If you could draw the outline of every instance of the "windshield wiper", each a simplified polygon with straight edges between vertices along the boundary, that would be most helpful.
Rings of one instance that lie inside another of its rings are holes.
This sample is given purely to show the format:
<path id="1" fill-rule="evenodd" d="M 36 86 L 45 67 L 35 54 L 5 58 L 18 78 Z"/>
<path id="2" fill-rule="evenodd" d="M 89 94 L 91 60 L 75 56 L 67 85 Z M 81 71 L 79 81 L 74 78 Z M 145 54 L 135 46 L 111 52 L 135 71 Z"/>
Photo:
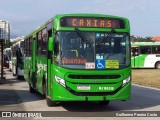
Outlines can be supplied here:
<path id="1" fill-rule="evenodd" d="M 113 29 L 112 28 L 108 35 L 108 37 L 113 37 L 116 33 L 117 32 Z"/>
<path id="2" fill-rule="evenodd" d="M 88 43 L 90 47 L 92 45 L 91 41 L 88 40 L 81 32 L 78 28 L 79 27 L 75 27 L 75 29 L 74 29 L 77 34 L 82 40 L 84 42 Z"/>

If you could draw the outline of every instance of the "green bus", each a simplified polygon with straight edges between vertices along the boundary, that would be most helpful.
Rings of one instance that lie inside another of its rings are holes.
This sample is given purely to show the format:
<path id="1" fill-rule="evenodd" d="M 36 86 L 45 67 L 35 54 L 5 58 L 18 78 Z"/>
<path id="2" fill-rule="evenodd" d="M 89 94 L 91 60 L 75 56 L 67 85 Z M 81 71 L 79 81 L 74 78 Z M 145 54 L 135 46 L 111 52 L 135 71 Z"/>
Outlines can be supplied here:
<path id="1" fill-rule="evenodd" d="M 95 101 L 101 103 L 99 104 L 107 105 L 110 100 L 126 100 L 130 99 L 131 85 L 131 56 L 130 33 L 130 29 L 129 20 L 125 18 L 116 16 L 97 14 L 64 14 L 60 15 L 56 15 L 51 19 L 31 33 L 26 36 L 24 42 L 24 76 L 26 80 L 29 84 L 30 92 L 32 93 L 37 91 L 46 96 L 46 101 L 48 106 L 53 106 L 57 104 L 57 102 L 74 101 Z"/>
<path id="2" fill-rule="evenodd" d="M 160 69 L 160 42 L 134 42 L 136 43 L 132 43 L 131 46 L 132 46 L 131 49 L 131 53 L 132 57 L 131 58 L 132 68 L 153 68 Z"/>

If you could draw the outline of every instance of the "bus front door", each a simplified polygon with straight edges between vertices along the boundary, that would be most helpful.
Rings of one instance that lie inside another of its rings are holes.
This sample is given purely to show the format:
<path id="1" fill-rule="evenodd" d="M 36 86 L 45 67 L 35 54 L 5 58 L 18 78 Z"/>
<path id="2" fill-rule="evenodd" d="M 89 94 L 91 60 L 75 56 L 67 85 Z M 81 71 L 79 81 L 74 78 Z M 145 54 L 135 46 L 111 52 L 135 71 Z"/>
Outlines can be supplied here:
<path id="1" fill-rule="evenodd" d="M 138 58 L 139 54 L 139 48 L 137 47 L 133 47 L 131 52 L 132 56 L 131 58 L 132 68 L 140 67 L 139 66 L 139 56 Z"/>

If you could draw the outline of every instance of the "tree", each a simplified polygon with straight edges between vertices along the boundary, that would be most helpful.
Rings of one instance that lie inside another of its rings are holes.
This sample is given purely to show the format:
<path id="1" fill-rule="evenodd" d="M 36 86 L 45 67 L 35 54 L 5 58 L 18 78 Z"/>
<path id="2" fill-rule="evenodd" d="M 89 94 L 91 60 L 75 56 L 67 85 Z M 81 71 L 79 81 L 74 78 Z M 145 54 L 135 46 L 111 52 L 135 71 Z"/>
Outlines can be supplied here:
<path id="1" fill-rule="evenodd" d="M 152 39 L 152 37 L 145 37 L 145 38 L 137 36 L 136 38 L 133 34 L 130 38 L 131 42 L 153 42 Z"/>

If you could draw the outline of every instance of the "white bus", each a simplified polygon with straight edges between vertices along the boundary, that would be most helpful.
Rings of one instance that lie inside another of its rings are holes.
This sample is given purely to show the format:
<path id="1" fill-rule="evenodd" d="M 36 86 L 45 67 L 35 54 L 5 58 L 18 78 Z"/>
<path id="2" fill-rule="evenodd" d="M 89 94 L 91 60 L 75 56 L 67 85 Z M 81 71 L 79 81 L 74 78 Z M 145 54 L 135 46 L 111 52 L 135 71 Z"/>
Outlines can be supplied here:
<path id="1" fill-rule="evenodd" d="M 20 40 L 16 42 L 16 43 L 11 46 L 11 53 L 12 65 L 12 69 L 13 75 L 18 77 L 18 79 L 23 79 L 24 77 L 24 70 L 23 63 L 24 65 L 23 60 L 24 51 L 23 53 L 24 50 L 23 47 L 24 49 L 24 39 L 20 39 Z"/>
<path id="2" fill-rule="evenodd" d="M 11 48 L 5 48 L 3 51 L 4 58 L 3 56 L 4 60 L 3 61 L 4 67 L 10 68 L 9 69 L 11 70 L 12 69 L 11 66 L 12 68 L 11 61 Z"/>
<path id="3" fill-rule="evenodd" d="M 160 42 L 136 42 L 131 44 L 132 46 L 131 54 L 132 56 L 131 60 L 132 66 L 132 68 L 153 68 L 160 69 Z"/>

